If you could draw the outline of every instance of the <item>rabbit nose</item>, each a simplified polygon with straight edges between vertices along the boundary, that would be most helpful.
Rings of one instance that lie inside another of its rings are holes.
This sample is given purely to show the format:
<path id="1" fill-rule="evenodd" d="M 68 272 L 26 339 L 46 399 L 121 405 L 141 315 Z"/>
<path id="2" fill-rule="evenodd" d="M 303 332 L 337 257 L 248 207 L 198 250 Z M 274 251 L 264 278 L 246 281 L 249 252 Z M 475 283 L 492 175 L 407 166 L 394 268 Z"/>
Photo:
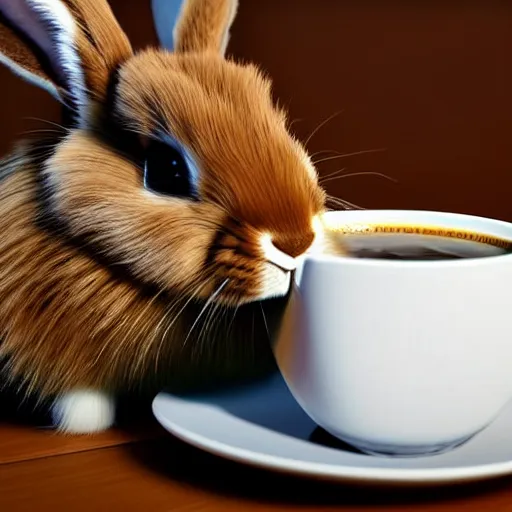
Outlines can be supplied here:
<path id="1" fill-rule="evenodd" d="M 264 235 L 261 240 L 261 246 L 266 260 L 287 271 L 292 271 L 296 269 L 298 263 L 296 258 L 305 252 L 311 245 L 314 239 L 314 233 L 308 234 L 301 237 L 292 237 L 274 238 L 269 235 Z"/>
<path id="2" fill-rule="evenodd" d="M 287 254 L 282 251 L 275 246 L 270 235 L 266 234 L 261 237 L 260 243 L 262 251 L 265 259 L 269 262 L 277 266 L 283 270 L 288 271 L 292 271 L 296 269 L 297 264 L 294 258 Z"/>
<path id="3" fill-rule="evenodd" d="M 277 249 L 293 258 L 295 258 L 306 252 L 312 244 L 316 235 L 312 232 L 308 232 L 303 234 L 292 236 L 294 235 L 290 235 L 277 237 L 273 237 L 273 244 Z"/>

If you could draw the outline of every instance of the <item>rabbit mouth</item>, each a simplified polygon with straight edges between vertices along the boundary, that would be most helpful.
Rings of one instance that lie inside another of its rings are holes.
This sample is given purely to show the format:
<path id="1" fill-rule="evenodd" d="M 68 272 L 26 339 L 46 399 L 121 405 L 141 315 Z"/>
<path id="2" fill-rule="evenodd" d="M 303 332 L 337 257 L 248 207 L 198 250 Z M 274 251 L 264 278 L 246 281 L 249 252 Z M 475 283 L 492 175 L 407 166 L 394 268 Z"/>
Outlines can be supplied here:
<path id="1" fill-rule="evenodd" d="M 207 258 L 206 270 L 214 276 L 214 282 L 210 291 L 215 296 L 213 300 L 232 306 L 237 306 L 253 302 L 283 297 L 289 293 L 293 274 L 297 268 L 301 254 L 309 249 L 315 238 L 308 230 L 295 238 L 301 243 L 293 245 L 284 245 L 293 250 L 288 251 L 282 250 L 269 233 L 262 233 L 249 226 L 232 221 L 217 232 Z"/>
<path id="2" fill-rule="evenodd" d="M 211 295 L 211 299 L 229 306 L 238 306 L 258 301 L 286 296 L 291 286 L 291 277 L 296 266 L 295 262 L 292 269 L 289 264 L 286 269 L 279 261 L 271 261 L 263 257 L 256 257 L 234 258 L 229 262 L 221 263 L 222 255 L 226 256 L 225 252 L 220 255 L 215 270 L 215 281 Z"/>
<path id="3" fill-rule="evenodd" d="M 211 248 L 205 271 L 214 275 L 214 282 L 210 291 L 212 299 L 229 306 L 237 306 L 258 301 L 286 296 L 291 286 L 291 276 L 297 265 L 296 259 L 277 249 L 268 236 L 240 230 L 236 232 L 232 229 L 224 230 L 218 234 Z"/>
<path id="4" fill-rule="evenodd" d="M 217 278 L 211 294 L 208 300 L 218 302 L 227 306 L 236 307 L 254 302 L 286 296 L 290 290 L 292 271 L 285 270 L 272 263 L 264 263 L 257 273 L 257 279 L 254 279 L 254 275 L 249 277 L 245 281 L 237 277 L 230 276 L 229 272 L 225 273 Z"/>
<path id="5" fill-rule="evenodd" d="M 267 262 L 261 274 L 261 290 L 258 296 L 257 300 L 263 300 L 285 296 L 289 291 L 291 284 L 291 279 L 293 270 L 284 269 L 273 262 Z"/>

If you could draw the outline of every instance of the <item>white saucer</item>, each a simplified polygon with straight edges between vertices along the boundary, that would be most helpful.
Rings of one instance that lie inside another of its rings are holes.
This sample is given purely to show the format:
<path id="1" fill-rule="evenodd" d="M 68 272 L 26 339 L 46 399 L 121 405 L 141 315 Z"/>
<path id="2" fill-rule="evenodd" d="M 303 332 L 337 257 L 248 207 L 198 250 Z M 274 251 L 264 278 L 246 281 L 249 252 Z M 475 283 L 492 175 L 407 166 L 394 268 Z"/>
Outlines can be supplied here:
<path id="1" fill-rule="evenodd" d="M 178 396 L 162 392 L 153 401 L 153 412 L 159 422 L 169 431 L 182 440 L 207 451 L 239 462 L 286 473 L 344 482 L 378 485 L 429 485 L 450 484 L 487 479 L 512 473 L 512 402 L 493 424 L 463 445 L 447 453 L 417 458 L 383 458 L 360 454 L 341 444 L 336 447 L 309 439 L 312 433 L 319 434 L 316 424 L 305 414 L 292 397 L 279 374 L 257 384 L 207 395 Z"/>

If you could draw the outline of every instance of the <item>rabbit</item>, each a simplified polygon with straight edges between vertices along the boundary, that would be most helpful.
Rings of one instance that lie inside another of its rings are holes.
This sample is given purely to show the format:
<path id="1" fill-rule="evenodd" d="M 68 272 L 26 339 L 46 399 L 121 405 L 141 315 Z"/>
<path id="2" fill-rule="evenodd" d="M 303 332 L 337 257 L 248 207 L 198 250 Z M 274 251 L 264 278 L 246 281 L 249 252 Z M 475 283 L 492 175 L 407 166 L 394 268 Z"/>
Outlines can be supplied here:
<path id="1" fill-rule="evenodd" d="M 325 210 L 325 194 L 306 148 L 290 133 L 286 114 L 272 99 L 270 79 L 254 64 L 239 62 L 225 56 L 230 29 L 238 9 L 237 0 L 184 0 L 175 23 L 163 30 L 164 18 L 158 20 L 160 38 L 173 43 L 135 52 L 105 0 L 0 0 L 0 61 L 21 78 L 49 92 L 62 106 L 62 130 L 48 137 L 22 140 L 0 164 L 0 356 L 5 363 L 3 383 L 17 383 L 20 396 L 34 396 L 48 405 L 53 428 L 65 434 L 87 434 L 107 429 L 116 423 L 116 400 L 130 389 L 155 389 L 173 379 L 186 379 L 191 373 L 219 375 L 247 371 L 267 362 L 269 326 L 264 310 L 271 303 L 285 305 L 298 260 L 318 238 L 318 220 Z"/>

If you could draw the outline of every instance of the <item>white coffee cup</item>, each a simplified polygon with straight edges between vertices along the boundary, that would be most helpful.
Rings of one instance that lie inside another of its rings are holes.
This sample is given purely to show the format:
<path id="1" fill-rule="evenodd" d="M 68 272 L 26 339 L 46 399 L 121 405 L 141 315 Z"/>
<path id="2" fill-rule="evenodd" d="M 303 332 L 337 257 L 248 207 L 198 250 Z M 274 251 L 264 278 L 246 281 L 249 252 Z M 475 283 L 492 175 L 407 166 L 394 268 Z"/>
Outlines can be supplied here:
<path id="1" fill-rule="evenodd" d="M 274 348 L 277 363 L 292 394 L 311 418 L 328 432 L 367 453 L 383 455 L 415 456 L 446 451 L 466 441 L 492 422 L 512 396 L 512 256 L 489 246 L 490 256 L 433 261 L 374 259 L 333 256 L 313 251 L 304 258 Z M 428 226 L 466 231 L 512 240 L 512 224 L 490 219 L 448 213 L 416 211 L 349 211 L 327 213 L 325 220 L 331 226 L 399 225 Z"/>

